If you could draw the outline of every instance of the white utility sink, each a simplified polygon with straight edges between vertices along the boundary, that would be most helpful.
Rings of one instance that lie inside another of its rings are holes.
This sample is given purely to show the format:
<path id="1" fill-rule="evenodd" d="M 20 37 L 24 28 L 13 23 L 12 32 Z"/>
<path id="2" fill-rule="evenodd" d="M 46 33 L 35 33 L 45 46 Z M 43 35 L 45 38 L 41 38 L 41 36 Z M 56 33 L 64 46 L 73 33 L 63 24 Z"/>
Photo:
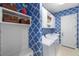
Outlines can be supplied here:
<path id="1" fill-rule="evenodd" d="M 43 34 L 42 39 L 42 44 L 49 46 L 51 46 L 58 38 L 59 40 L 59 34 L 54 33 L 52 34 L 47 34 L 44 36 Z"/>

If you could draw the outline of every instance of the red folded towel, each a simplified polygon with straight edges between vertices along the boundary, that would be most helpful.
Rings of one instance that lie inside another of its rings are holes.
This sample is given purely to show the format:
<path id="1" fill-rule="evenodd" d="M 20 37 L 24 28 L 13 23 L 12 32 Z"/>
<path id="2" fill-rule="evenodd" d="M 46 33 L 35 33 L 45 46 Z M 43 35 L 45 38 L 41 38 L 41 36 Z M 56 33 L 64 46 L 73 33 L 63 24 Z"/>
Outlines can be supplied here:
<path id="1" fill-rule="evenodd" d="M 26 8 L 22 8 L 22 11 L 20 11 L 24 14 L 27 14 Z"/>

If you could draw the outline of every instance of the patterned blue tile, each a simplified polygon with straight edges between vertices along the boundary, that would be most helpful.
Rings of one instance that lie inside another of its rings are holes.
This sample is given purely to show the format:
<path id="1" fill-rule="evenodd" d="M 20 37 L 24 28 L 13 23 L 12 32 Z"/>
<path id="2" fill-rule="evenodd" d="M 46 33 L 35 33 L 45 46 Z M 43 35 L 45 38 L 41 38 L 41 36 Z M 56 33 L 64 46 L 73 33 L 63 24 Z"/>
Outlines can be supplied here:
<path id="1" fill-rule="evenodd" d="M 29 46 L 33 51 L 34 52 L 34 56 L 41 56 L 43 52 L 42 49 L 42 43 L 41 45 L 42 37 L 41 39 L 42 33 L 41 34 L 42 30 L 41 25 L 41 21 L 40 17 L 41 19 L 40 10 L 40 4 L 38 3 L 26 3 L 27 7 L 26 6 L 27 11 L 27 15 L 31 16 L 32 18 L 32 23 L 29 29 Z M 17 9 L 19 10 L 23 8 L 22 4 L 17 4 Z"/>
<path id="2" fill-rule="evenodd" d="M 42 35 L 44 35 L 50 33 L 54 33 L 55 31 L 55 29 L 53 28 L 42 28 Z"/>
<path id="3" fill-rule="evenodd" d="M 27 8 L 30 13 L 28 13 L 28 15 L 32 16 L 32 26 L 30 28 L 32 28 L 32 31 L 30 31 L 30 33 L 31 35 L 29 35 L 29 38 L 31 36 L 33 37 L 32 39 L 29 39 L 30 41 L 33 40 L 34 44 L 30 45 L 30 48 L 32 48 L 34 52 L 34 54 L 35 56 L 39 56 L 42 55 L 42 48 L 40 49 L 40 47 L 42 47 L 41 40 L 43 39 L 41 37 L 42 34 L 41 34 L 41 21 L 40 21 L 41 19 L 40 19 L 40 8 L 39 7 L 40 7 L 40 4 L 39 3 L 31 3 L 31 4 L 28 4 L 28 6 L 29 8 Z M 37 43 L 39 43 L 40 45 L 38 46 L 38 44 Z M 31 44 L 32 42 L 28 43 Z M 31 7 L 31 9 L 29 9 Z M 34 34 L 32 32 L 34 32 Z M 29 6 L 31 6 L 29 7 Z M 39 25 L 38 25 L 39 24 Z M 41 51 L 41 52 L 40 52 Z"/>

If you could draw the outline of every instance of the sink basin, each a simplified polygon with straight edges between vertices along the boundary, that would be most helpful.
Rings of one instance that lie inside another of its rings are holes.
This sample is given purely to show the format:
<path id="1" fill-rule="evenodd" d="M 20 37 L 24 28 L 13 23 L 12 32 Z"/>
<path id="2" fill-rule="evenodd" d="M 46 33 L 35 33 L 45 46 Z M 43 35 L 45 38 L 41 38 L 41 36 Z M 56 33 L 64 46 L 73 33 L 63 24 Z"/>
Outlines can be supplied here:
<path id="1" fill-rule="evenodd" d="M 47 34 L 44 36 L 42 36 L 42 44 L 49 46 L 50 46 L 59 38 L 59 34 L 53 33 L 55 34 Z"/>

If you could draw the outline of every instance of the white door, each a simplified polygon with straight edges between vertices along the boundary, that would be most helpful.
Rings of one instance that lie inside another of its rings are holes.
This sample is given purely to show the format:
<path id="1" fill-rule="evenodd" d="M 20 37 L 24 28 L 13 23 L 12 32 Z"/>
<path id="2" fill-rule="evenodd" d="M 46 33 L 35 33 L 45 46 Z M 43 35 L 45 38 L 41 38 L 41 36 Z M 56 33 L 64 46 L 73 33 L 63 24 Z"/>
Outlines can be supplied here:
<path id="1" fill-rule="evenodd" d="M 70 14 L 72 15 L 68 15 L 61 17 L 61 44 L 68 47 L 76 48 L 77 46 L 76 42 L 77 44 L 77 14 Z"/>

